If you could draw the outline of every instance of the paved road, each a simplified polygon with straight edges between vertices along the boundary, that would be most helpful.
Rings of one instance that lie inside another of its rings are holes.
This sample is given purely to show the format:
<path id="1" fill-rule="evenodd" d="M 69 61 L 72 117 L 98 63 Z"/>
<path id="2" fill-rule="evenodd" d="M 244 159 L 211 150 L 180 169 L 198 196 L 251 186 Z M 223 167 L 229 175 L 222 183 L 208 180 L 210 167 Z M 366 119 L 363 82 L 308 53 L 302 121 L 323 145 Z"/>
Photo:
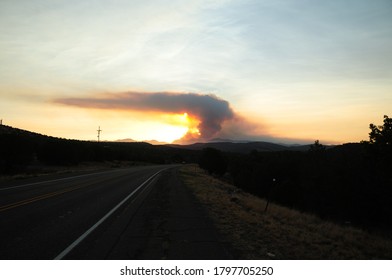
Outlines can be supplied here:
<path id="1" fill-rule="evenodd" d="M 225 259 L 232 258 L 227 245 L 222 242 L 208 218 L 202 206 L 184 186 L 178 175 L 178 167 L 165 165 L 161 166 L 136 167 L 88 174 L 68 175 L 70 177 L 36 178 L 21 182 L 14 181 L 8 184 L 0 183 L 0 259 L 212 259 Z"/>
<path id="2" fill-rule="evenodd" d="M 97 226 L 85 239 L 92 237 L 99 238 L 99 233 L 105 230 L 116 216 L 125 207 L 130 205 L 135 197 L 142 197 L 146 187 L 150 187 L 155 179 L 154 174 L 168 168 L 168 166 L 149 166 L 107 171 L 91 174 L 85 174 L 63 178 L 41 179 L 47 181 L 20 182 L 0 185 L 0 259 L 53 259 L 57 257 L 66 258 L 69 253 L 65 251 L 73 242 L 83 237 L 90 228 Z M 124 199 L 134 192 L 141 185 L 143 186 L 125 202 Z M 107 214 L 117 206 L 111 215 Z M 84 241 L 74 245 L 80 246 Z M 101 220 L 106 215 L 108 219 Z M 119 205 L 123 200 L 125 204 Z"/>

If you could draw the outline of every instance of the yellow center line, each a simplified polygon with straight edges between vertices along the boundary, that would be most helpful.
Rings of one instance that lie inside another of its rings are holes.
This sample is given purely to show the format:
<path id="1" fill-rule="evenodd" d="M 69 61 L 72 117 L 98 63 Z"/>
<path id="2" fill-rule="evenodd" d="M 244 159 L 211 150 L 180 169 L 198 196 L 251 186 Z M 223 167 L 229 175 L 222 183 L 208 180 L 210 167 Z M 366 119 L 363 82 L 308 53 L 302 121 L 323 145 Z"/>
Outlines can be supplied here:
<path id="1" fill-rule="evenodd" d="M 24 205 L 32 203 L 38 201 L 46 199 L 52 197 L 69 192 L 85 187 L 86 186 L 75 186 L 77 187 L 73 187 L 58 191 L 45 194 L 41 195 L 31 198 L 16 202 L 2 206 L 0 206 L 0 212 L 1 212 L 14 208 Z"/>

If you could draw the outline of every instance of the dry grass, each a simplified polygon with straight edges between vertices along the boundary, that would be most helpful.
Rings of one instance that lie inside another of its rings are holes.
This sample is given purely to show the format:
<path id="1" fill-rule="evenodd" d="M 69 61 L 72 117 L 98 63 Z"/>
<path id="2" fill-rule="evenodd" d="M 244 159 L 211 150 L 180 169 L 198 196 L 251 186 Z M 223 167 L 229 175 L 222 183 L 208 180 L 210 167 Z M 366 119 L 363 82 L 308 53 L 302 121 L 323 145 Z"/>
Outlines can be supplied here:
<path id="1" fill-rule="evenodd" d="M 318 217 L 273 204 L 269 205 L 268 212 L 264 212 L 266 201 L 244 192 L 231 185 L 209 176 L 195 165 L 188 165 L 181 168 L 181 175 L 186 186 L 190 188 L 196 197 L 207 209 L 216 226 L 225 240 L 230 243 L 238 254 L 238 258 L 243 259 L 392 259 L 392 240 L 382 238 L 352 227 L 346 227 L 322 220 Z"/>

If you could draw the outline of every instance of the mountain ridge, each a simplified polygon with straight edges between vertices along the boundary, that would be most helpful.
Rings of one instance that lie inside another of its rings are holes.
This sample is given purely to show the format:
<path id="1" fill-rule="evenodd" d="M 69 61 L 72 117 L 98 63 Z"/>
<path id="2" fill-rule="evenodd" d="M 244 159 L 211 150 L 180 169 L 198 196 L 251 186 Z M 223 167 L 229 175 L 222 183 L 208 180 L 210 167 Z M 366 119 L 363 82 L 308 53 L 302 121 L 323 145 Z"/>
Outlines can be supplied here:
<path id="1" fill-rule="evenodd" d="M 166 145 L 171 147 L 180 148 L 194 150 L 201 150 L 205 148 L 214 148 L 226 152 L 244 153 L 248 153 L 252 151 L 265 152 L 272 151 L 270 152 L 281 151 L 307 151 L 310 147 L 310 145 L 294 145 L 296 146 L 278 144 L 270 142 L 260 141 L 250 141 L 248 142 L 243 141 L 239 142 L 214 142 L 196 143 L 184 145 L 172 144 Z"/>
<path id="2" fill-rule="evenodd" d="M 266 152 L 285 151 L 306 151 L 310 149 L 310 144 L 304 145 L 296 144 L 298 145 L 281 144 L 264 141 L 257 141 L 222 139 L 212 139 L 208 142 L 198 142 L 190 144 L 170 144 L 154 140 L 139 141 L 129 138 L 112 141 L 101 141 L 109 143 L 111 142 L 124 143 L 147 143 L 156 146 L 163 146 L 180 149 L 193 150 L 197 151 L 206 148 L 214 148 L 226 152 L 240 153 L 242 154 L 249 153 L 252 151 Z M 47 137 L 53 139 L 59 139 L 72 141 L 93 142 L 91 143 L 97 142 L 92 140 L 86 140 L 68 139 L 45 135 L 39 133 L 4 125 L 0 125 L 0 134 L 12 134 L 28 136 L 29 137 L 42 139 Z"/>

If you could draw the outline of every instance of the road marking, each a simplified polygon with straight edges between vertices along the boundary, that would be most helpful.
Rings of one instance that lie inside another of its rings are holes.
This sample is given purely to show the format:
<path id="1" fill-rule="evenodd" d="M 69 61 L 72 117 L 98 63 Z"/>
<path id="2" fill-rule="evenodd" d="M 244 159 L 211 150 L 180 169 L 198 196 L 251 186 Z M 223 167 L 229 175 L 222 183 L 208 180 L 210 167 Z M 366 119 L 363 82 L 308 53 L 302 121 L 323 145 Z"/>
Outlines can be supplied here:
<path id="1" fill-rule="evenodd" d="M 20 201 L 12 203 L 2 206 L 0 206 L 0 212 L 1 212 L 14 208 L 24 205 L 32 203 L 38 201 L 42 200 L 55 196 L 69 192 L 85 187 L 86 186 L 75 186 L 77 187 L 73 187 L 58 191 L 54 192 L 48 193 L 31 198 L 30 198 Z"/>
<path id="2" fill-rule="evenodd" d="M 125 169 L 120 169 L 116 170 L 113 170 L 100 172 L 92 173 L 81 175 L 70 177 L 63 178 L 45 181 L 38 182 L 34 183 L 30 183 L 21 185 L 14 186 L 12 187 L 0 188 L 0 192 L 1 191 L 20 188 L 25 187 L 42 184 L 49 183 L 73 179 L 78 178 L 95 175 L 98 174 L 103 174 L 113 172 L 123 171 Z"/>
<path id="3" fill-rule="evenodd" d="M 62 259 L 77 246 L 90 234 L 107 219 L 119 208 L 128 200 L 140 189 L 147 184 L 148 185 L 152 180 L 156 176 L 163 171 L 168 169 L 168 167 L 157 172 L 151 176 L 140 185 L 125 198 L 112 209 L 96 223 L 84 233 L 79 237 L 64 250 L 58 255 L 53 259 L 57 260 L 61 260 Z"/>

